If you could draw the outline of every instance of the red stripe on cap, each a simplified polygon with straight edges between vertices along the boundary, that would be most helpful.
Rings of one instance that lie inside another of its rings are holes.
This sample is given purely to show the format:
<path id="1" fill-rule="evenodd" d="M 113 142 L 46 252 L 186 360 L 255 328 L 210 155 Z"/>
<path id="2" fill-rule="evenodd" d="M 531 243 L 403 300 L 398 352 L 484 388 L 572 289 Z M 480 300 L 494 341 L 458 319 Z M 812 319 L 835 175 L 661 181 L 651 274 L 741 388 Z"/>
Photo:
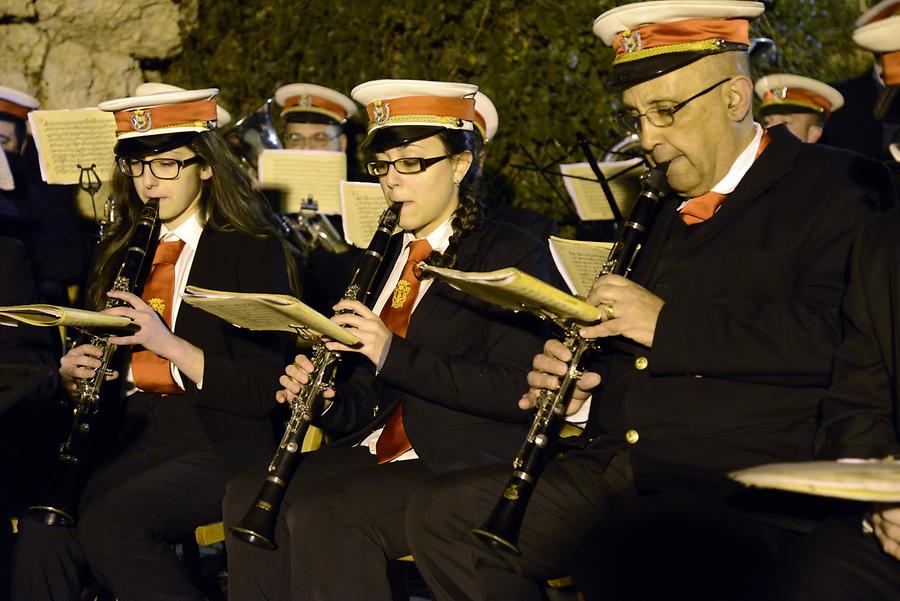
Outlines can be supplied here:
<path id="1" fill-rule="evenodd" d="M 217 120 L 216 104 L 215 100 L 201 100 L 144 108 L 136 108 L 114 112 L 116 123 L 117 134 L 128 133 L 137 131 L 142 133 L 154 131 L 161 128 L 197 121 L 213 121 Z M 132 118 L 138 110 L 143 111 L 145 118 L 149 116 L 149 127 L 145 130 L 135 129 Z"/>
<path id="2" fill-rule="evenodd" d="M 646 50 L 650 48 L 658 48 L 672 45 L 716 39 L 722 39 L 728 42 L 749 45 L 749 22 L 744 19 L 686 19 L 672 22 L 645 25 L 633 30 L 619 33 L 613 43 L 617 57 L 626 53 L 626 46 L 623 42 L 623 38 L 636 39 L 639 35 L 640 43 L 639 48 L 635 48 L 629 43 L 630 50 Z"/>
<path id="3" fill-rule="evenodd" d="M 826 98 L 806 90 L 788 88 L 784 97 L 780 97 L 771 90 L 766 93 L 762 100 L 763 106 L 770 104 L 779 104 L 788 103 L 792 100 L 802 101 L 806 103 L 810 103 L 821 108 L 827 115 L 831 115 L 832 105 Z"/>
<path id="4" fill-rule="evenodd" d="M 284 111 L 296 106 L 308 106 L 322 109 L 340 116 L 339 120 L 343 120 L 347 118 L 347 111 L 340 105 L 320 97 L 308 95 L 300 95 L 287 98 L 283 106 Z M 308 98 L 308 102 L 303 100 Z"/>
<path id="5" fill-rule="evenodd" d="M 476 118 L 474 98 L 462 98 L 431 96 L 410 96 L 382 101 L 382 106 L 386 107 L 388 112 L 388 118 L 400 115 L 430 115 L 451 117 L 474 122 Z M 370 125 L 376 125 L 376 120 L 374 110 L 374 103 L 367 105 L 367 110 Z"/>
<path id="6" fill-rule="evenodd" d="M 32 109 L 23 106 L 15 103 L 0 99 L 0 112 L 8 113 L 23 120 L 26 120 L 28 114 Z"/>

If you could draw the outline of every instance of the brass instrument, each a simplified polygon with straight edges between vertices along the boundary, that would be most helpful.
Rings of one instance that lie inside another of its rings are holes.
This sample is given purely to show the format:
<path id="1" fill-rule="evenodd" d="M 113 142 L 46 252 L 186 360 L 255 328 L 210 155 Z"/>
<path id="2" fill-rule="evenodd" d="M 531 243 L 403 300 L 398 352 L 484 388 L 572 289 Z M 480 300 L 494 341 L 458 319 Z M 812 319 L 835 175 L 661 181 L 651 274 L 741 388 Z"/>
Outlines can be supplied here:
<path id="1" fill-rule="evenodd" d="M 27 510 L 29 516 L 50 526 L 71 527 L 77 522 L 77 510 L 92 438 L 100 408 L 101 393 L 116 346 L 108 342 L 109 334 L 87 333 L 82 342 L 102 349 L 101 365 L 90 378 L 79 379 L 77 394 L 73 407 L 74 419 L 67 438 L 61 445 L 44 498 L 40 504 L 30 506 Z M 144 206 L 134 233 L 126 249 L 125 256 L 110 290 L 140 293 L 149 268 L 147 254 L 158 234 L 158 220 L 159 200 L 153 199 Z M 123 300 L 109 298 L 104 309 L 128 305 Z"/>
<path id="2" fill-rule="evenodd" d="M 348 251 L 350 247 L 334 227 L 328 217 L 318 212 L 318 205 L 311 196 L 302 205 L 299 213 L 289 214 L 279 214 L 284 232 L 292 236 L 301 250 L 306 254 L 319 247 L 331 253 L 338 254 Z"/>
<path id="3" fill-rule="evenodd" d="M 290 401 L 291 415 L 278 448 L 267 470 L 267 476 L 255 501 L 239 524 L 231 527 L 231 532 L 241 541 L 266 549 L 275 549 L 274 532 L 277 515 L 287 487 L 299 464 L 302 441 L 311 422 L 320 410 L 320 399 L 325 390 L 332 385 L 340 356 L 338 352 L 329 350 L 322 342 L 315 345 L 311 360 L 313 367 L 309 380 L 303 387 L 299 394 Z M 365 253 L 361 256 L 351 281 L 343 296 L 345 300 L 367 301 L 377 272 L 399 217 L 399 204 L 392 204 L 381 215 L 378 227 Z"/>
<path id="4" fill-rule="evenodd" d="M 537 411 L 525 441 L 513 463 L 513 471 L 502 496 L 484 524 L 472 530 L 474 536 L 496 548 L 519 556 L 518 537 L 522 521 L 530 496 L 543 468 L 552 457 L 548 453 L 562 426 L 566 409 L 582 372 L 581 359 L 593 346 L 593 341 L 580 337 L 581 324 L 556 320 L 564 329 L 564 344 L 572 353 L 567 372 L 562 378 L 556 391 L 543 391 L 539 397 Z M 644 177 L 640 194 L 628 218 L 619 230 L 616 241 L 598 276 L 613 274 L 627 276 L 631 268 L 655 214 L 658 203 L 666 188 L 666 171 L 668 164 L 653 167 Z"/>
<path id="5" fill-rule="evenodd" d="M 245 170 L 257 182 L 258 162 L 259 156 L 264 149 L 283 149 L 271 119 L 271 109 L 272 99 L 268 98 L 262 105 L 227 128 L 222 132 L 222 136 L 227 142 Z"/>

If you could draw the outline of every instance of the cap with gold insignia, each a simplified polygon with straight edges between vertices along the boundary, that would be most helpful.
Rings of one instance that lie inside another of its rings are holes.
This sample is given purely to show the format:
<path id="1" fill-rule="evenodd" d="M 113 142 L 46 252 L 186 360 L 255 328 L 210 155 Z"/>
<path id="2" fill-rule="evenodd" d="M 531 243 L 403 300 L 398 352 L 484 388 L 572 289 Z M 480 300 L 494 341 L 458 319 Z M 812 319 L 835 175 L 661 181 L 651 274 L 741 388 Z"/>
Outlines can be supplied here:
<path id="1" fill-rule="evenodd" d="M 618 91 L 678 69 L 709 55 L 730 51 L 747 51 L 750 45 L 749 21 L 764 13 L 764 3 L 745 0 L 658 0 L 633 3 L 613 8 L 594 20 L 593 31 L 606 44 L 614 48 L 616 54 L 611 71 L 605 83 L 608 91 Z"/>
<path id="2" fill-rule="evenodd" d="M 138 85 L 134 91 L 134 96 L 140 96 L 170 92 L 185 91 L 185 88 L 161 82 L 146 82 Z M 227 126 L 232 120 L 230 112 L 223 107 L 217 102 L 216 110 L 217 114 L 216 125 L 216 129 L 221 129 Z"/>
<path id="3" fill-rule="evenodd" d="M 827 118 L 830 114 L 843 106 L 844 102 L 842 94 L 832 87 L 815 79 L 791 74 L 778 73 L 764 76 L 757 81 L 754 87 L 756 95 L 761 100 L 760 115 L 799 113 L 812 113 L 821 115 Z"/>
<path id="4" fill-rule="evenodd" d="M 307 83 L 291 83 L 277 89 L 274 98 L 277 104 L 283 107 L 281 114 L 284 119 L 289 122 L 335 123 L 341 124 L 357 113 L 357 105 L 346 95 L 324 86 Z"/>
<path id="5" fill-rule="evenodd" d="M 369 117 L 368 134 L 362 145 L 364 147 L 378 148 L 403 144 L 428 137 L 446 129 L 473 131 L 476 118 L 475 97 L 478 87 L 473 84 L 420 80 L 383 79 L 366 82 L 355 87 L 351 94 L 356 101 L 365 106 Z"/>
<path id="6" fill-rule="evenodd" d="M 218 92 L 217 87 L 193 90 L 169 91 L 110 100 L 98 104 L 99 109 L 113 113 L 115 117 L 117 142 L 114 153 L 119 156 L 133 156 L 167 151 L 186 144 L 197 134 L 214 129 L 216 125 L 217 109 L 215 98 Z"/>
<path id="7" fill-rule="evenodd" d="M 32 110 L 39 108 L 39 102 L 35 97 L 16 89 L 4 86 L 0 86 L 0 119 L 5 120 L 19 120 L 23 121 L 27 119 L 27 114 Z"/>
<path id="8" fill-rule="evenodd" d="M 475 126 L 482 135 L 484 143 L 486 143 L 493 139 L 498 129 L 499 123 L 499 116 L 495 106 L 489 97 L 479 90 L 475 95 Z"/>
<path id="9" fill-rule="evenodd" d="M 900 86 L 900 0 L 886 0 L 874 6 L 857 20 L 853 38 L 858 45 L 866 49 L 880 54 L 880 61 L 882 69 L 882 79 L 887 86 Z"/>

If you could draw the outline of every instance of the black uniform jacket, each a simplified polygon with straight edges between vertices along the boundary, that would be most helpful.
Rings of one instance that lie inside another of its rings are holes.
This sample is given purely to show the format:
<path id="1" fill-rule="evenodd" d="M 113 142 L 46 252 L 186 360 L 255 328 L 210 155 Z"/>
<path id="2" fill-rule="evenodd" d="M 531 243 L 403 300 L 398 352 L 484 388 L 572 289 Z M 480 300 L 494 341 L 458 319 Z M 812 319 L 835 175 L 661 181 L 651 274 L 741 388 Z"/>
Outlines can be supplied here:
<path id="1" fill-rule="evenodd" d="M 175 334 L 203 350 L 205 365 L 201 390 L 185 376 L 186 393 L 183 402 L 197 412 L 208 434 L 221 452 L 228 468 L 235 474 L 260 461 L 274 451 L 274 435 L 270 417 L 276 405 L 274 395 L 279 388 L 278 379 L 292 353 L 291 334 L 279 332 L 253 332 L 235 327 L 213 315 L 182 302 L 175 322 Z M 212 289 L 241 292 L 290 293 L 283 253 L 278 241 L 256 239 L 239 233 L 215 231 L 207 225 L 201 236 L 186 284 Z"/>
<path id="2" fill-rule="evenodd" d="M 402 398 L 405 430 L 419 457 L 432 469 L 439 472 L 511 460 L 521 444 L 530 414 L 519 409 L 516 402 L 527 389 L 526 375 L 534 355 L 540 351 L 548 333 L 546 326 L 531 316 L 501 310 L 455 290 L 443 282 L 434 281 L 412 314 L 406 339 L 394 335 L 384 364 L 376 377 L 370 361 L 347 355 L 339 368 L 340 379 L 335 402 L 320 420 L 327 430 L 356 433 L 345 438 L 345 443 L 355 442 L 382 425 L 393 406 Z M 514 266 L 546 281 L 548 277 L 548 253 L 546 244 L 515 226 L 489 221 L 460 241 L 456 268 L 465 271 L 487 271 Z M 400 251 L 401 235 L 391 240 L 374 295 L 376 299 Z"/>
<path id="3" fill-rule="evenodd" d="M 610 353 L 600 366 L 605 379 L 593 401 L 589 432 L 597 435 L 590 448 L 602 454 L 630 449 L 637 487 L 650 490 L 682 487 L 689 476 L 705 484 L 731 470 L 771 462 L 810 459 L 818 405 L 830 380 L 832 359 L 841 336 L 839 308 L 845 287 L 845 271 L 853 235 L 885 197 L 894 193 L 884 166 L 854 153 L 800 142 L 781 126 L 770 129 L 771 142 L 714 216 L 702 224 L 685 227 L 676 210 L 682 199 L 666 199 L 658 214 L 633 278 L 666 301 L 657 322 L 652 349 L 632 347 L 630 351 Z"/>
<path id="4" fill-rule="evenodd" d="M 894 210 L 873 221 L 861 231 L 855 243 L 852 256 L 850 282 L 843 307 L 844 339 L 836 356 L 832 385 L 822 404 L 822 421 L 817 440 L 819 455 L 827 458 L 900 456 L 898 409 L 898 389 L 897 372 L 900 358 L 900 212 Z"/>

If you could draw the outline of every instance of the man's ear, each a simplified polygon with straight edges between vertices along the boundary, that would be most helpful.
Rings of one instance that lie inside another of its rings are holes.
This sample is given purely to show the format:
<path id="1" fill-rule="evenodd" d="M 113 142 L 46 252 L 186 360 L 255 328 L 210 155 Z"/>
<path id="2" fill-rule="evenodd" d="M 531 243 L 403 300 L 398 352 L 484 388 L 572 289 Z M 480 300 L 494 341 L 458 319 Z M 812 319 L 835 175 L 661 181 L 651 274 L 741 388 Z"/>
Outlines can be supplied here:
<path id="1" fill-rule="evenodd" d="M 339 143 L 340 151 L 342 152 L 346 152 L 347 147 L 348 143 L 347 135 L 342 133 L 339 138 Z"/>
<path id="2" fill-rule="evenodd" d="M 813 125 L 808 128 L 806 139 L 807 137 L 806 142 L 811 143 L 816 143 L 821 137 L 823 133 L 823 127 L 818 125 Z"/>
<path id="3" fill-rule="evenodd" d="M 728 115 L 731 120 L 736 122 L 744 120 L 751 110 L 753 97 L 753 85 L 749 78 L 742 76 L 735 76 L 727 86 L 727 91 L 728 103 L 727 107 Z"/>

